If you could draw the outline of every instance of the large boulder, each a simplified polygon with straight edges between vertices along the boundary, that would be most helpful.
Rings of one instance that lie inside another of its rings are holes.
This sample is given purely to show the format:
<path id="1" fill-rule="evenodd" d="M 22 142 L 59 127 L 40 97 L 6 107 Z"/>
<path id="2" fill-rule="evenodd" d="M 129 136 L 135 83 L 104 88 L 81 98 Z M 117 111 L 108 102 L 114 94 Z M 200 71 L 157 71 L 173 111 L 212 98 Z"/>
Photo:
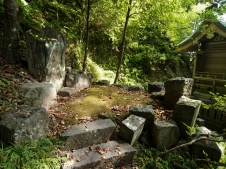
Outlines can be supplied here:
<path id="1" fill-rule="evenodd" d="M 52 83 L 48 83 L 42 82 L 44 83 L 26 83 L 21 85 L 19 91 L 23 94 L 25 98 L 24 99 L 26 104 L 33 107 L 42 107 L 48 110 L 50 107 L 56 104 L 56 90 Z"/>
<path id="2" fill-rule="evenodd" d="M 175 106 L 180 97 L 183 96 L 190 97 L 191 95 L 192 90 L 193 80 L 192 78 L 177 77 L 169 80 L 164 83 L 165 89 L 165 103 L 168 107 L 173 109 Z"/>
<path id="3" fill-rule="evenodd" d="M 188 130 L 187 126 L 191 127 L 195 127 L 194 126 L 196 122 L 197 117 L 199 113 L 200 107 L 202 102 L 198 100 L 194 100 L 186 97 L 184 96 L 182 96 L 177 103 L 173 112 L 172 116 L 173 120 L 177 123 L 180 130 L 180 133 L 182 137 L 187 138 L 187 133 L 186 131 Z"/>
<path id="4" fill-rule="evenodd" d="M 37 108 L 26 106 L 19 106 L 7 112 L 0 116 L 0 139 L 6 142 L 16 143 L 20 143 L 20 142 L 32 139 L 33 140 L 37 140 L 41 137 L 46 135 L 48 131 L 48 127 L 49 119 L 48 112 L 43 108 Z"/>
<path id="5" fill-rule="evenodd" d="M 63 83 L 65 75 L 65 53 L 67 46 L 67 41 L 64 35 L 61 33 L 55 30 L 47 28 L 36 30 L 31 30 L 27 31 L 25 35 L 26 39 L 26 43 L 27 51 L 28 51 L 27 58 L 29 73 L 40 82 L 52 82 L 57 90 L 63 85 Z"/>
<path id="6" fill-rule="evenodd" d="M 172 120 L 168 120 L 166 121 L 155 121 L 153 126 L 152 129 L 152 135 L 153 141 L 157 149 L 161 151 L 167 149 L 171 148 L 171 147 L 176 145 L 179 141 L 179 137 L 180 133 L 177 124 Z"/>
<path id="7" fill-rule="evenodd" d="M 82 71 L 76 70 L 74 70 L 66 74 L 65 82 L 65 86 L 68 87 L 75 88 L 75 90 L 80 90 L 85 88 L 89 88 L 91 85 L 91 80 L 89 76 L 85 73 Z"/>

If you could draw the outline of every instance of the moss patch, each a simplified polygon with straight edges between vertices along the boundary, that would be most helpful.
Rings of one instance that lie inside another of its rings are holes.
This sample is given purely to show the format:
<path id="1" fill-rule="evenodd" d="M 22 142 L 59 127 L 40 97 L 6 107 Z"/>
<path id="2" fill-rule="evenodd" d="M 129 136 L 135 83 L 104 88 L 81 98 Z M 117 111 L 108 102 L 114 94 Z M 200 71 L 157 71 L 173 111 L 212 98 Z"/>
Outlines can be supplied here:
<path id="1" fill-rule="evenodd" d="M 150 98 L 148 93 L 139 91 L 137 92 L 130 92 L 126 90 L 117 87 L 113 85 L 111 86 L 103 86 L 95 85 L 86 91 L 86 96 L 83 98 L 72 102 L 68 102 L 67 101 L 64 112 L 69 113 L 79 117 L 86 116 L 93 116 L 98 114 L 103 113 L 111 114 L 112 112 L 111 107 L 118 106 L 142 106 L 152 102 L 152 99 Z"/>

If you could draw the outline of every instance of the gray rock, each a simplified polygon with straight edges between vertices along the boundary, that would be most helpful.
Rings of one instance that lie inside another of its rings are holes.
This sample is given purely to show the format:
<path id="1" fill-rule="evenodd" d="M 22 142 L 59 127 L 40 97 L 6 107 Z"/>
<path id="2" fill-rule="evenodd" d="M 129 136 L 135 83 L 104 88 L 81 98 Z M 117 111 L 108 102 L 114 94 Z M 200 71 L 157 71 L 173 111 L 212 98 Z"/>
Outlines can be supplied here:
<path id="1" fill-rule="evenodd" d="M 172 120 L 169 120 L 165 121 L 155 121 L 153 126 L 152 129 L 152 133 L 153 141 L 157 149 L 161 151 L 167 149 L 168 149 L 176 145 L 179 141 L 179 135 L 180 133 L 176 123 Z"/>
<path id="2" fill-rule="evenodd" d="M 181 96 L 183 96 L 190 97 L 191 95 L 192 90 L 193 80 L 192 78 L 176 77 L 169 80 L 164 83 L 165 89 L 165 103 L 168 107 L 173 109 L 175 106 L 175 105 Z"/>
<path id="3" fill-rule="evenodd" d="M 211 160 L 212 161 L 214 161 L 219 162 L 219 161 L 221 157 L 221 151 L 217 144 L 216 143 L 216 142 L 209 141 L 205 140 L 199 140 L 201 141 L 197 141 L 194 143 L 189 147 L 190 151 L 191 154 L 195 155 L 199 158 L 201 159 L 205 159 L 207 158 Z M 203 153 L 205 152 L 207 155 L 207 156 Z"/>
<path id="4" fill-rule="evenodd" d="M 106 119 L 102 120 L 98 120 L 91 122 L 71 126 L 71 127 L 64 132 L 61 136 L 62 141 L 64 142 L 62 148 L 60 148 L 64 150 L 77 149 L 95 144 L 98 144 L 104 142 L 105 142 L 111 137 L 115 130 L 115 124 L 109 119 Z"/>
<path id="5" fill-rule="evenodd" d="M 148 85 L 148 92 L 150 93 L 164 91 L 165 90 L 164 85 L 164 83 L 162 82 L 149 82 Z"/>
<path id="6" fill-rule="evenodd" d="M 144 87 L 135 85 L 130 86 L 128 87 L 128 91 L 144 91 Z"/>
<path id="7" fill-rule="evenodd" d="M 67 41 L 64 35 L 61 33 L 55 30 L 47 28 L 37 30 L 31 30 L 27 31 L 25 35 L 26 39 L 26 43 L 28 54 L 27 53 L 27 58 L 29 73 L 40 82 L 52 82 L 57 91 L 63 84 L 63 83 L 65 76 L 65 53 L 67 46 Z"/>
<path id="8" fill-rule="evenodd" d="M 88 147 L 76 150 L 76 151 L 72 153 L 73 157 L 73 159 L 64 163 L 62 168 L 65 169 L 107 169 L 120 167 L 132 163 L 132 161 L 136 151 L 136 149 L 135 149 L 127 143 L 119 143 L 115 141 L 109 141 L 109 142 L 96 145 L 93 145 L 92 148 Z M 98 149 L 102 151 L 103 155 L 97 151 Z M 75 159 L 80 158 L 80 162 L 79 162 Z"/>
<path id="9" fill-rule="evenodd" d="M 95 84 L 108 86 L 110 85 L 110 81 L 106 80 L 100 80 Z"/>
<path id="10" fill-rule="evenodd" d="M 164 101 L 164 99 L 165 93 L 163 92 L 152 92 L 150 96 L 150 98 L 155 99 L 162 101 Z"/>
<path id="11" fill-rule="evenodd" d="M 136 106 L 131 106 L 129 107 L 129 111 L 130 113 L 135 115 L 138 116 L 142 117 L 146 119 L 144 128 L 146 129 L 150 129 L 154 122 L 156 116 L 155 112 L 152 107 L 151 105 L 147 105 L 142 107 Z"/>
<path id="12" fill-rule="evenodd" d="M 172 115 L 173 120 L 177 123 L 180 130 L 180 133 L 182 137 L 187 138 L 187 134 L 186 131 L 188 130 L 186 126 L 194 127 L 197 117 L 198 116 L 200 107 L 202 102 L 198 100 L 193 100 L 188 98 L 184 96 L 182 96 L 177 103 L 175 107 L 174 111 Z"/>
<path id="13" fill-rule="evenodd" d="M 23 93 L 23 94 L 25 97 L 25 103 L 30 106 L 35 107 L 42 107 L 46 109 L 47 110 L 52 106 L 56 104 L 56 99 L 57 93 L 56 95 L 56 90 L 52 83 L 48 83 L 45 82 L 41 83 L 26 83 L 21 85 L 19 89 L 19 92 Z"/>
<path id="14" fill-rule="evenodd" d="M 46 135 L 48 131 L 48 127 L 49 119 L 48 112 L 43 108 L 37 108 L 26 106 L 18 106 L 18 107 L 7 112 L 0 116 L 0 139 L 6 142 L 16 143 L 16 144 L 26 140 L 37 140 L 41 137 Z"/>
<path id="15" fill-rule="evenodd" d="M 57 94 L 63 97 L 70 96 L 74 94 L 76 94 L 77 91 L 73 88 L 67 87 L 62 87 L 64 88 L 60 88 Z"/>
<path id="16" fill-rule="evenodd" d="M 136 116 L 134 115 L 130 115 L 127 119 L 123 120 L 119 130 L 119 134 L 121 138 L 122 138 L 128 142 L 132 145 L 138 140 L 140 135 L 141 135 L 145 122 L 145 118 Z"/>
<path id="17" fill-rule="evenodd" d="M 196 120 L 196 124 L 201 127 L 202 126 L 206 125 L 205 124 L 205 120 L 201 118 L 197 118 Z"/>
<path id="18" fill-rule="evenodd" d="M 76 90 L 80 90 L 85 88 L 89 88 L 91 85 L 90 79 L 89 78 L 87 74 L 82 71 L 74 70 L 72 70 L 71 73 L 67 73 L 66 75 L 65 82 L 65 86 L 68 87 L 75 88 Z"/>
<path id="19" fill-rule="evenodd" d="M 128 89 L 128 86 L 125 84 L 113 84 L 116 86 L 120 88 L 122 88 L 126 90 Z"/>

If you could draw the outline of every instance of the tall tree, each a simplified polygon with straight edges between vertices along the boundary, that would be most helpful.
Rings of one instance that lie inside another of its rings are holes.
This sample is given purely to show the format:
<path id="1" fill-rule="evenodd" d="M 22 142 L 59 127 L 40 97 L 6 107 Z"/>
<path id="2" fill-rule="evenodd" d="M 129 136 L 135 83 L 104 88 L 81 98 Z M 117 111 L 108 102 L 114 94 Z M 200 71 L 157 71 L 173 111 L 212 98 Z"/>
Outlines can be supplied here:
<path id="1" fill-rule="evenodd" d="M 22 10 L 18 5 L 16 0 L 4 0 L 3 5 L 4 3 L 4 11 L 5 9 L 4 18 L 4 23 L 3 42 L 3 55 L 4 55 L 7 62 L 13 64 L 17 63 L 19 60 L 17 56 L 18 56 L 19 52 L 18 53 L 19 47 L 19 31 L 20 23 L 22 15 Z"/>
<path id="2" fill-rule="evenodd" d="M 87 12 L 86 25 L 86 37 L 85 52 L 83 64 L 83 71 L 87 70 L 86 69 L 86 64 L 88 56 L 88 52 L 89 40 L 89 27 L 90 21 L 89 23 L 90 19 L 90 15 L 91 7 L 90 0 L 88 0 Z"/>
<path id="3" fill-rule="evenodd" d="M 122 39 L 120 46 L 119 58 L 117 70 L 116 75 L 114 82 L 115 83 L 117 83 L 120 73 L 121 69 L 121 66 L 123 62 L 124 54 L 125 46 L 126 38 L 126 34 L 129 20 L 130 16 L 130 13 L 132 5 L 132 0 L 129 0 L 129 4 L 128 6 L 126 18 L 123 32 Z"/>

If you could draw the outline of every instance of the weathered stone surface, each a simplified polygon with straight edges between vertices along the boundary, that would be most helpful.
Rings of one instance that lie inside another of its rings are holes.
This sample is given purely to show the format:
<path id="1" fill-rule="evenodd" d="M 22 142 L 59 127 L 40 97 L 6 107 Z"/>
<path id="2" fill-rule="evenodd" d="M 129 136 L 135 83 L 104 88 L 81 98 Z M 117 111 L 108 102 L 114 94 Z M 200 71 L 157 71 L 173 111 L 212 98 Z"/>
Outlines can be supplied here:
<path id="1" fill-rule="evenodd" d="M 145 122 L 145 118 L 136 116 L 134 115 L 130 115 L 127 119 L 123 120 L 119 130 L 119 133 L 120 137 L 121 137 L 132 145 L 138 140 L 140 135 L 142 132 Z"/>
<path id="2" fill-rule="evenodd" d="M 185 96 L 190 97 L 192 91 L 193 79 L 191 78 L 177 77 L 169 80 L 164 83 L 165 89 L 165 104 L 170 108 L 174 108 L 175 106 L 175 105 L 181 96 Z"/>
<path id="3" fill-rule="evenodd" d="M 165 90 L 164 85 L 164 83 L 162 82 L 149 82 L 148 85 L 148 91 L 149 93 L 156 92 L 164 91 Z"/>
<path id="4" fill-rule="evenodd" d="M 109 119 L 105 119 L 103 120 L 99 120 L 91 122 L 84 124 L 86 123 L 71 126 L 71 127 L 64 132 L 61 136 L 61 138 L 64 142 L 62 148 L 60 148 L 64 150 L 77 149 L 95 144 L 98 144 L 104 142 L 106 142 L 111 136 L 115 130 L 115 124 Z"/>
<path id="5" fill-rule="evenodd" d="M 144 87 L 135 85 L 130 86 L 128 87 L 128 91 L 144 91 Z"/>
<path id="6" fill-rule="evenodd" d="M 31 30 L 27 31 L 25 35 L 26 39 L 26 45 L 28 53 L 27 56 L 28 65 L 29 73 L 34 77 L 40 82 L 52 82 L 57 91 L 63 84 L 64 79 L 65 75 L 65 53 L 67 46 L 67 41 L 64 35 L 61 33 L 57 31 L 52 29 L 44 28 L 45 29 L 35 30 Z"/>
<path id="7" fill-rule="evenodd" d="M 43 108 L 37 108 L 26 106 L 17 106 L 19 107 L 13 109 L 8 112 L 4 113 L 0 118 L 0 139 L 6 142 L 17 143 L 18 143 L 22 141 L 33 139 L 31 140 L 37 140 L 41 137 L 46 135 L 48 131 L 48 127 L 49 119 L 48 112 Z"/>
<path id="8" fill-rule="evenodd" d="M 91 85 L 90 79 L 87 75 L 87 74 L 82 71 L 76 70 L 72 70 L 71 73 L 67 73 L 66 75 L 65 82 L 65 86 L 68 87 L 75 88 L 76 90 L 80 90 L 85 88 L 89 88 Z"/>
<path id="9" fill-rule="evenodd" d="M 57 93 L 56 95 L 56 90 L 52 83 L 48 83 L 44 82 L 42 83 L 26 83 L 21 85 L 19 91 L 22 92 L 25 97 L 26 104 L 33 107 L 42 107 L 46 109 L 47 110 L 52 106 L 56 104 L 56 99 Z"/>
<path id="10" fill-rule="evenodd" d="M 73 88 L 67 87 L 62 87 L 64 88 L 60 88 L 57 94 L 63 97 L 70 96 L 74 94 L 76 94 L 77 91 Z"/>
<path id="11" fill-rule="evenodd" d="M 185 124 L 188 126 L 193 127 L 196 121 L 197 117 L 198 116 L 200 107 L 202 102 L 198 100 L 193 100 L 188 98 L 184 96 L 182 96 L 177 103 L 175 107 L 174 111 L 172 115 L 173 120 L 177 123 L 180 130 L 180 133 L 182 137 L 187 138 L 187 136 L 186 131 L 188 130 L 186 126 L 183 124 Z"/>
<path id="12" fill-rule="evenodd" d="M 191 154 L 196 155 L 198 158 L 203 159 L 209 158 L 212 162 L 213 161 L 219 162 L 219 161 L 221 157 L 221 151 L 217 144 L 216 143 L 216 142 L 209 141 L 205 140 L 199 140 L 201 141 L 197 141 L 194 143 L 189 147 L 190 149 Z M 206 158 L 206 155 L 204 153 L 204 152 L 208 155 Z"/>
<path id="13" fill-rule="evenodd" d="M 180 133 L 176 123 L 172 120 L 169 120 L 165 121 L 155 121 L 153 126 L 152 129 L 152 135 L 153 141 L 157 149 L 161 151 L 167 149 L 168 149 L 175 145 L 179 142 L 179 135 Z"/>
<path id="14" fill-rule="evenodd" d="M 145 124 L 145 129 L 150 129 L 154 122 L 156 116 L 155 112 L 152 107 L 151 105 L 147 105 L 142 107 L 136 106 L 130 106 L 129 111 L 130 113 L 135 115 L 138 116 L 142 117 L 146 119 Z"/>
<path id="15" fill-rule="evenodd" d="M 152 92 L 150 96 L 150 98 L 155 99 L 162 101 L 164 101 L 164 99 L 165 93 L 163 92 Z"/>
<path id="16" fill-rule="evenodd" d="M 110 85 L 110 81 L 106 80 L 100 80 L 95 84 L 108 86 Z"/>
<path id="17" fill-rule="evenodd" d="M 76 151 L 72 153 L 73 157 L 73 159 L 69 161 L 64 163 L 62 168 L 65 169 L 107 169 L 120 167 L 132 163 L 132 161 L 136 151 L 136 149 L 135 149 L 127 143 L 119 143 L 115 141 L 109 141 L 109 142 L 96 145 L 93 145 L 92 148 L 88 147 L 76 150 Z M 102 154 L 98 153 L 97 149 L 98 149 L 106 153 Z M 76 162 L 77 160 L 75 159 L 80 158 L 80 162 Z"/>
<path id="18" fill-rule="evenodd" d="M 128 89 L 128 86 L 125 84 L 113 84 L 116 86 L 120 88 L 122 88 L 126 90 Z"/>

